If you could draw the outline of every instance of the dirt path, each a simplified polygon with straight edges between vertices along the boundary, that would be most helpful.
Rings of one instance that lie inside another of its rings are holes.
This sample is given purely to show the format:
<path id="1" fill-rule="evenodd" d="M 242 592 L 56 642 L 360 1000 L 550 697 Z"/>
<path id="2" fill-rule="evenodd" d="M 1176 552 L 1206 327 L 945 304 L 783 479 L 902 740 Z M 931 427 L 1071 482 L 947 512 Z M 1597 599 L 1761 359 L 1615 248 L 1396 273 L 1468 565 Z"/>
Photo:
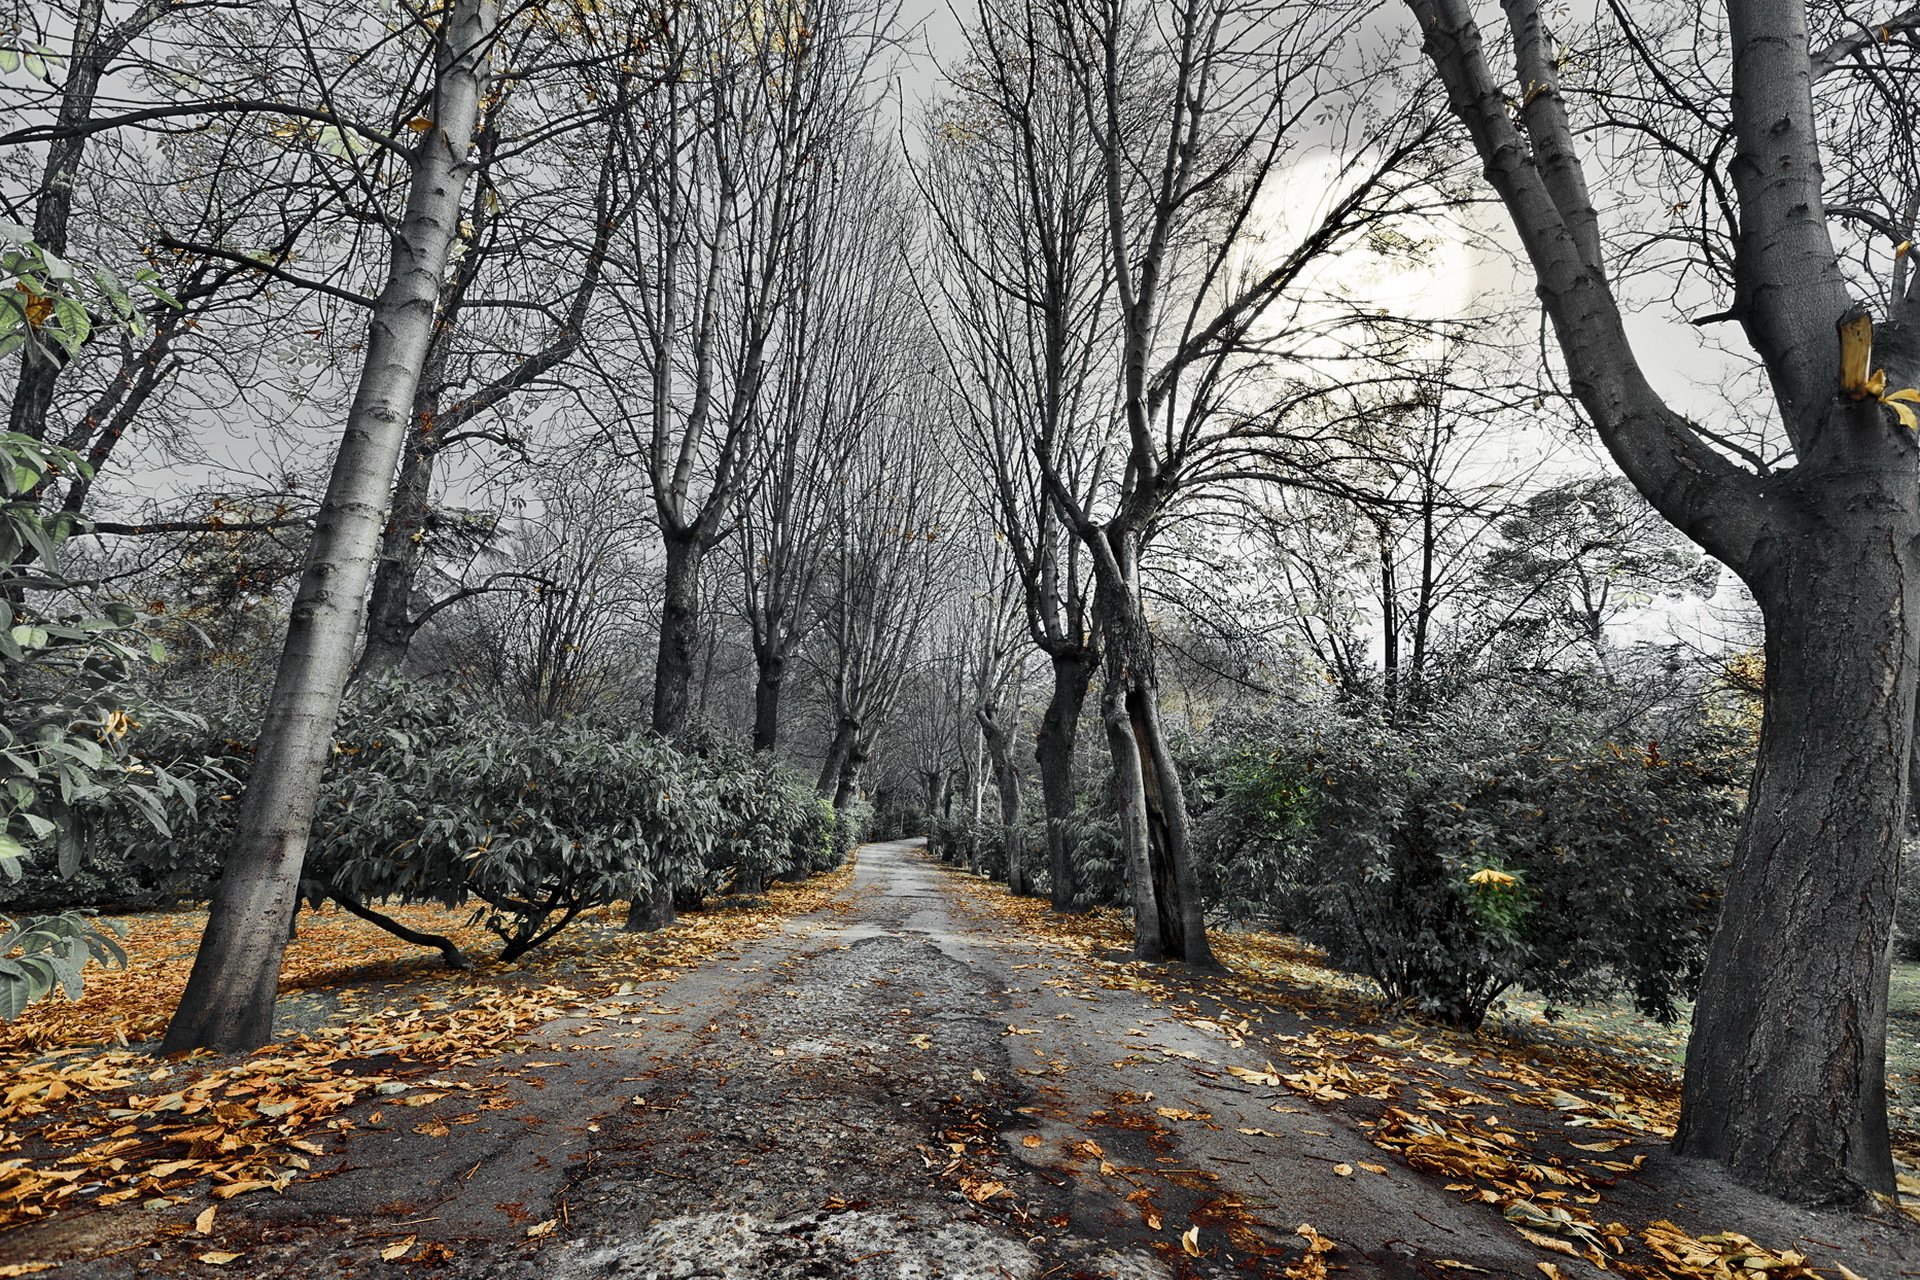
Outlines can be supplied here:
<path id="1" fill-rule="evenodd" d="M 1538 1276 L 1541 1257 L 1494 1216 L 1381 1155 L 1351 1119 L 1229 1074 L 1264 1062 L 1230 1025 L 1194 1026 L 1142 991 L 1095 986 L 1079 964 L 965 904 L 914 842 L 867 846 L 848 898 L 739 955 L 546 1026 L 496 1100 L 476 1109 L 469 1076 L 418 1081 L 428 1107 L 390 1106 L 279 1197 L 251 1196 L 221 1208 L 213 1233 L 128 1248 L 138 1210 L 76 1216 L 0 1241 L 0 1256 L 75 1257 L 63 1273 L 105 1277 L 212 1272 L 199 1256 L 235 1252 L 224 1273 L 266 1277 L 376 1275 L 408 1263 L 446 1276 L 573 1280 L 724 1277 L 730 1280 L 1271 1276 L 1322 1275 L 1327 1264 L 1356 1276 Z M 1565 1276 L 1599 1274 L 1561 1257 Z"/>

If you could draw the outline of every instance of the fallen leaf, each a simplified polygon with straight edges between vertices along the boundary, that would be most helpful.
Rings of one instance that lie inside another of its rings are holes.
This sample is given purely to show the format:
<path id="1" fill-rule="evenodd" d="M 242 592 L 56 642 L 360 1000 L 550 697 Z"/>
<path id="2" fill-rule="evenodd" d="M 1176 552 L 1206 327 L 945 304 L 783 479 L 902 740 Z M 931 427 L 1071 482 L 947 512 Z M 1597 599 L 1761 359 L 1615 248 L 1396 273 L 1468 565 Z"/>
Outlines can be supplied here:
<path id="1" fill-rule="evenodd" d="M 1344 1162 L 1332 1165 L 1332 1170 L 1335 1175 L 1341 1177 L 1349 1177 L 1353 1174 L 1354 1170 L 1352 1165 Z"/>
<path id="2" fill-rule="evenodd" d="M 197 1216 L 194 1221 L 194 1232 L 199 1235 L 205 1236 L 210 1234 L 217 1208 L 210 1206 Z"/>
<path id="3" fill-rule="evenodd" d="M 1199 1237 L 1199 1226 L 1193 1226 L 1181 1235 L 1181 1244 L 1184 1251 L 1190 1256 L 1201 1257 L 1201 1250 L 1198 1243 Z"/>
<path id="4" fill-rule="evenodd" d="M 528 1228 L 525 1233 L 526 1237 L 530 1239 L 542 1238 L 553 1233 L 558 1225 L 558 1219 L 547 1219 Z"/>
<path id="5" fill-rule="evenodd" d="M 399 1260 L 412 1249 L 416 1241 L 416 1236 L 409 1235 L 404 1238 L 382 1249 L 379 1254 L 381 1260 L 390 1262 Z"/>
<path id="6" fill-rule="evenodd" d="M 223 1266 L 239 1258 L 243 1255 L 237 1252 L 211 1251 L 197 1255 L 197 1260 L 215 1266 Z"/>

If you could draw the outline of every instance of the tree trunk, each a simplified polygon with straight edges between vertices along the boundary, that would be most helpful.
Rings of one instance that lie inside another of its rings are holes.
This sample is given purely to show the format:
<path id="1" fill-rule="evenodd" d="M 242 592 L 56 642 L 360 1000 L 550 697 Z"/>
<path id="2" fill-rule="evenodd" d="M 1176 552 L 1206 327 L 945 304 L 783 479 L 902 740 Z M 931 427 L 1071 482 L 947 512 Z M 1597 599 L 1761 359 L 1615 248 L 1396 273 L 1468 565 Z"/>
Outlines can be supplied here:
<path id="1" fill-rule="evenodd" d="M 837 723 L 817 784 L 817 790 L 821 796 L 834 800 L 837 809 L 842 780 L 857 744 L 859 729 L 858 723 L 844 716 Z"/>
<path id="2" fill-rule="evenodd" d="M 337 713 L 361 632 L 362 608 L 419 377 L 433 333 L 436 305 L 457 228 L 497 16 L 493 0 L 458 0 L 442 30 L 432 119 L 411 159 L 410 189 L 386 284 L 370 318 L 365 365 L 311 539 L 242 811 L 188 985 L 163 1041 L 163 1051 L 251 1049 L 270 1040 L 280 964 Z"/>
<path id="3" fill-rule="evenodd" d="M 437 393 L 429 392 L 416 397 L 415 410 L 394 493 L 393 506 L 384 529 L 369 602 L 366 642 L 356 673 L 356 679 L 377 679 L 398 669 L 408 653 L 413 635 L 412 600 L 423 553 L 436 453 L 428 437 Z"/>
<path id="4" fill-rule="evenodd" d="M 777 748 L 779 732 L 779 705 L 785 673 L 785 654 L 770 649 L 756 654 L 757 674 L 755 693 L 755 714 L 752 743 L 753 750 L 771 752 Z"/>
<path id="5" fill-rule="evenodd" d="M 698 534 L 684 534 L 668 531 L 665 536 L 665 575 L 653 698 L 652 729 L 672 742 L 683 738 L 689 726 L 692 682 L 699 642 L 698 576 L 703 553 Z"/>
<path id="6" fill-rule="evenodd" d="M 630 900 L 628 913 L 624 923 L 624 931 L 630 933 L 658 931 L 674 924 L 677 919 L 673 886 L 663 882 L 647 894 Z"/>
<path id="7" fill-rule="evenodd" d="M 836 811 L 844 812 L 847 807 L 857 799 L 863 767 L 870 757 L 867 745 L 856 735 L 846 755 L 837 780 L 833 800 Z"/>
<path id="8" fill-rule="evenodd" d="M 1779 562 L 1751 575 L 1766 620 L 1764 729 L 1732 873 L 1694 1014 L 1676 1145 L 1682 1153 L 1721 1160 L 1742 1182 L 1804 1202 L 1849 1204 L 1894 1187 L 1886 1114 L 1885 1042 L 1893 915 L 1914 723 L 1920 590 L 1915 541 L 1920 519 L 1911 469 L 1879 468 L 1881 494 L 1861 497 L 1862 468 L 1821 479 L 1804 463 L 1792 479 L 1805 486 L 1806 529 L 1791 532 L 1770 549 Z"/>
<path id="9" fill-rule="evenodd" d="M 1144 959 L 1173 959 L 1211 968 L 1215 963 L 1208 943 L 1188 846 L 1188 824 L 1182 785 L 1158 713 L 1151 635 L 1137 602 L 1134 567 L 1137 563 L 1131 535 L 1111 531 L 1104 540 L 1112 555 L 1103 559 L 1096 583 L 1096 607 L 1106 658 L 1106 687 L 1102 704 L 1111 748 L 1115 751 L 1115 793 L 1135 901 L 1137 955 Z M 1150 878 L 1152 893 L 1143 899 L 1135 872 L 1137 866 Z M 1150 911 L 1158 918 L 1152 928 L 1146 930 L 1138 918 Z"/>
<path id="10" fill-rule="evenodd" d="M 1007 865 L 1007 881 L 1010 891 L 1019 896 L 1029 896 L 1030 884 L 1019 838 L 1019 826 L 1022 809 L 1021 779 L 1014 756 L 1012 734 L 995 719 L 982 716 L 982 729 L 991 762 L 999 804 L 1000 838 Z"/>
<path id="11" fill-rule="evenodd" d="M 1074 811 L 1073 773 L 1080 716 L 1098 659 L 1096 654 L 1083 648 L 1053 655 L 1053 690 L 1037 734 L 1036 755 L 1041 779 L 1052 908 L 1059 911 L 1074 910 L 1077 891 L 1069 834 Z"/>
<path id="12" fill-rule="evenodd" d="M 106 62 L 123 42 L 103 30 L 105 0 L 83 0 L 76 13 L 68 75 L 62 90 L 56 123 L 62 129 L 47 145 L 32 229 L 33 241 L 48 254 L 62 257 L 67 253 L 75 183 L 90 133 L 81 127 L 91 115 Z M 63 349 L 52 343 L 45 352 L 30 343 L 23 345 L 19 375 L 9 409 L 8 430 L 38 440 L 45 439 L 56 386 L 68 359 Z M 129 19 L 129 30 L 144 29 L 146 22 Z"/>
<path id="13" fill-rule="evenodd" d="M 1112 764 L 1112 803 L 1118 822 L 1133 919 L 1133 954 L 1142 960 L 1157 961 L 1166 957 L 1162 918 L 1151 864 L 1146 789 L 1126 703 L 1124 683 L 1110 679 L 1102 693 L 1102 713 Z"/>

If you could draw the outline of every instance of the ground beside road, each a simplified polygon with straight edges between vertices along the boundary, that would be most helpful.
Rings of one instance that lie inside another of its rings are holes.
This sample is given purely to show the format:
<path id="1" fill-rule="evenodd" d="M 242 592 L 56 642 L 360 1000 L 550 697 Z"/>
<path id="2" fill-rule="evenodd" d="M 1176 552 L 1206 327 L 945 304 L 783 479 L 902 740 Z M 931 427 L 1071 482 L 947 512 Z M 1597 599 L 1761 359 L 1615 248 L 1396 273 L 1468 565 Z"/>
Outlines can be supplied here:
<path id="1" fill-rule="evenodd" d="M 1033 908 L 900 842 L 865 847 L 845 896 L 742 949 L 665 979 L 653 976 L 544 1024 L 529 1043 L 432 1072 L 369 1059 L 364 1069 L 394 1077 L 284 1190 L 226 1201 L 201 1232 L 131 1200 L 0 1235 L 0 1265 L 66 1261 L 52 1276 L 371 1276 L 413 1267 L 446 1276 L 573 1280 L 725 1277 L 729 1280 L 1293 1276 L 1459 1277 L 1624 1274 L 1794 1274 L 1790 1250 L 1875 1280 L 1920 1273 L 1920 1234 L 1896 1211 L 1863 1217 L 1804 1214 L 1746 1194 L 1661 1150 L 1665 1097 L 1637 1098 L 1635 1071 L 1535 1057 L 1326 1009 L 1288 993 L 1283 953 L 1226 947 L 1236 972 L 1227 979 L 1131 963 L 1093 927 L 1055 929 Z"/>

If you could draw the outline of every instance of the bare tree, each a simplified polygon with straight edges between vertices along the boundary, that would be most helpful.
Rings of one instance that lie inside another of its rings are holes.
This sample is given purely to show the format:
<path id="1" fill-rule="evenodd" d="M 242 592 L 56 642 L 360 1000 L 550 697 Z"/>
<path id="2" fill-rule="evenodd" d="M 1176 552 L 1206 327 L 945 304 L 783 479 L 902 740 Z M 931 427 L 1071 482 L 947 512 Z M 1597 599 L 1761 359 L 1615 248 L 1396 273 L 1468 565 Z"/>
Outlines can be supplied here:
<path id="1" fill-rule="evenodd" d="M 666 556 L 652 716 L 655 731 L 674 738 L 687 731 L 699 636 L 698 586 L 703 559 L 728 534 L 755 444 L 780 333 L 796 302 L 793 262 L 809 223 L 807 215 L 836 170 L 830 158 L 866 109 L 872 68 L 887 36 L 888 14 L 860 0 L 796 0 L 769 10 L 701 2 L 683 8 L 652 37 L 663 70 L 622 117 L 621 199 L 632 206 L 616 237 L 617 272 L 609 279 L 621 312 L 595 345 L 615 435 L 646 472 Z"/>
<path id="2" fill-rule="evenodd" d="M 1059 462 L 1045 450 L 1037 456 L 1052 497 L 1090 553 L 1105 667 L 1102 714 L 1114 763 L 1115 796 L 1135 913 L 1134 949 L 1140 956 L 1212 964 L 1188 851 L 1186 808 L 1177 767 L 1159 713 L 1151 628 L 1141 598 L 1141 555 L 1152 530 L 1183 491 L 1244 474 L 1249 441 L 1265 433 L 1267 454 L 1284 454 L 1282 425 L 1298 397 L 1275 386 L 1299 381 L 1317 335 L 1351 357 L 1381 336 L 1373 319 L 1353 316 L 1314 285 L 1314 273 L 1329 258 L 1433 201 L 1437 177 L 1431 126 L 1386 104 L 1384 75 L 1338 72 L 1335 51 L 1351 32 L 1349 16 L 1317 4 L 1247 5 L 1235 0 L 1186 0 L 1154 12 L 1116 0 L 1055 7 L 1063 57 L 1095 140 L 1120 355 L 1113 368 L 1121 456 L 1094 502 L 1077 495 Z M 1292 226 L 1259 226 L 1262 196 L 1310 146 L 1336 157 L 1312 213 Z M 1338 137 L 1317 136 L 1315 122 L 1333 114 L 1347 121 Z M 1255 263 L 1247 250 L 1256 231 L 1262 234 Z"/>
<path id="3" fill-rule="evenodd" d="M 1035 744 L 1045 810 L 1052 906 L 1067 911 L 1077 899 L 1068 835 L 1074 807 L 1073 772 L 1082 710 L 1101 656 L 1092 618 L 1090 558 L 1047 491 L 1038 459 L 1044 455 L 1085 503 L 1100 479 L 1112 387 L 1102 368 L 1118 354 L 1107 306 L 1112 277 L 1105 246 L 1104 179 L 1091 123 L 1058 49 L 1059 30 L 1042 8 L 989 2 L 978 7 L 966 59 L 950 72 L 950 91 L 924 125 L 927 160 L 918 175 L 945 260 L 930 278 L 946 321 L 939 328 L 954 393 L 965 409 L 965 440 L 1020 584 L 1028 630 L 1051 664 L 1052 686 Z"/>
<path id="4" fill-rule="evenodd" d="M 364 369 L 309 547 L 272 696 L 256 750 L 256 765 L 189 982 L 163 1042 L 167 1051 L 252 1049 L 270 1038 L 281 959 L 335 719 L 361 633 L 364 599 L 421 368 L 431 341 L 435 309 L 458 231 L 472 145 L 489 79 L 498 14 L 490 0 L 455 0 L 432 36 L 436 72 L 427 123 L 408 154 L 409 188 L 405 211 L 394 230 L 389 280 L 370 317 Z"/>
<path id="5" fill-rule="evenodd" d="M 826 566 L 838 499 L 837 484 L 904 373 L 908 341 L 923 328 L 902 277 L 914 221 L 890 158 L 877 140 L 855 134 L 822 155 L 823 178 L 802 209 L 785 287 L 791 297 L 740 496 L 738 568 L 756 667 L 752 744 L 755 750 L 774 750 L 781 731 L 780 707 L 789 661 L 820 619 L 817 589 Z"/>
<path id="6" fill-rule="evenodd" d="M 857 796 L 862 767 L 897 706 L 940 595 L 949 583 L 957 506 L 949 463 L 932 439 L 931 427 L 941 406 L 924 377 L 908 386 L 892 403 L 884 425 L 867 437 L 851 462 L 842 487 L 831 547 L 826 616 L 816 665 L 828 695 L 831 726 L 818 789 L 842 808 Z"/>

